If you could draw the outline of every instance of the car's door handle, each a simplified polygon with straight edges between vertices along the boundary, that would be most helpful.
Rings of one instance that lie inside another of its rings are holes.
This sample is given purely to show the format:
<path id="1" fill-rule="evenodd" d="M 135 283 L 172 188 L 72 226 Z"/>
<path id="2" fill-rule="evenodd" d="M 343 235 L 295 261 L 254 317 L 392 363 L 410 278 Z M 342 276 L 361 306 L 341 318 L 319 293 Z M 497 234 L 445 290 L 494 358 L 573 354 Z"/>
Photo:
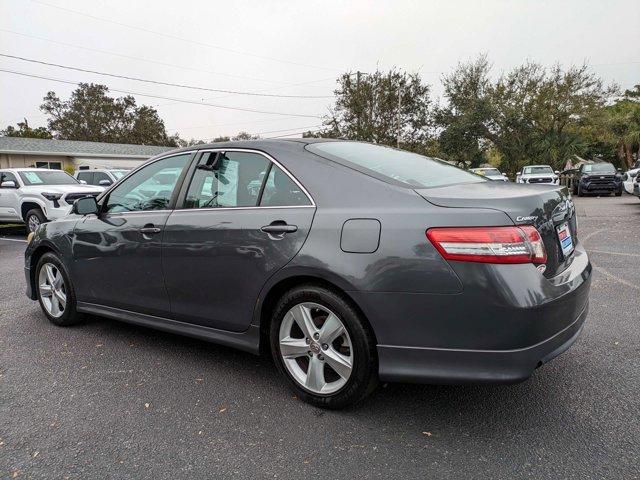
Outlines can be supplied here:
<path id="1" fill-rule="evenodd" d="M 295 225 L 290 225 L 283 222 L 277 221 L 279 222 L 273 222 L 269 225 L 261 227 L 261 231 L 271 234 L 288 233 L 292 233 L 297 231 L 298 227 Z"/>
<path id="2" fill-rule="evenodd" d="M 161 232 L 161 228 L 150 226 L 146 226 L 142 228 L 141 227 L 140 231 L 143 235 L 147 235 L 156 234 Z"/>

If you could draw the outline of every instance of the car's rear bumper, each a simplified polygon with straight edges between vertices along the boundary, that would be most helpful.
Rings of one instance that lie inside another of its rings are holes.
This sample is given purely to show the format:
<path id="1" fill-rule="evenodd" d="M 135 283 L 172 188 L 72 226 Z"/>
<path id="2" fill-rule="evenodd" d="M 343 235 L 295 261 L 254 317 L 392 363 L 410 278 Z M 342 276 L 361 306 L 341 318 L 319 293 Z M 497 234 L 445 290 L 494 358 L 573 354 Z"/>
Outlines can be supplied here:
<path id="1" fill-rule="evenodd" d="M 379 375 L 381 380 L 386 381 L 444 384 L 485 383 L 516 383 L 527 379 L 537 367 L 551 360 L 565 351 L 573 344 L 581 332 L 588 312 L 587 304 L 573 323 L 549 339 L 527 348 L 511 350 L 497 350 L 491 351 L 377 346 L 380 366 Z"/>
<path id="2" fill-rule="evenodd" d="M 578 243 L 568 267 L 554 277 L 546 278 L 532 265 L 497 265 L 462 262 L 450 262 L 463 286 L 463 291 L 456 294 L 414 294 L 387 292 L 350 292 L 372 325 L 378 341 L 379 375 L 385 381 L 406 381 L 426 383 L 517 382 L 527 378 L 538 365 L 553 358 L 571 345 L 580 331 L 587 314 L 592 268 L 584 248 Z"/>

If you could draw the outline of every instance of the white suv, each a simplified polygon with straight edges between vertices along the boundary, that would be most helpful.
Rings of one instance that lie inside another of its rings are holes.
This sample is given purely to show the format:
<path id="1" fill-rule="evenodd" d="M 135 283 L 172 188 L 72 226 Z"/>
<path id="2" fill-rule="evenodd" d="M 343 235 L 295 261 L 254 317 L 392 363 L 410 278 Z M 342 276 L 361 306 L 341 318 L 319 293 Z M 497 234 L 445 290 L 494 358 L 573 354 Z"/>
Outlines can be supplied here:
<path id="1" fill-rule="evenodd" d="M 558 171 L 554 171 L 549 165 L 532 165 L 523 167 L 522 171 L 517 173 L 516 178 L 516 183 L 547 184 L 557 185 L 559 181 Z"/>
<path id="2" fill-rule="evenodd" d="M 107 168 L 103 169 L 85 169 L 76 171 L 74 177 L 82 183 L 85 183 L 89 185 L 97 185 L 107 187 L 118 181 L 130 172 L 130 170 L 124 169 L 114 169 Z"/>
<path id="3" fill-rule="evenodd" d="M 63 171 L 57 170 L 30 168 L 0 169 L 0 222 L 25 223 L 30 233 L 35 231 L 41 223 L 53 220 L 68 214 L 75 200 L 88 195 L 96 196 L 103 191 L 104 187 L 84 185 Z"/>

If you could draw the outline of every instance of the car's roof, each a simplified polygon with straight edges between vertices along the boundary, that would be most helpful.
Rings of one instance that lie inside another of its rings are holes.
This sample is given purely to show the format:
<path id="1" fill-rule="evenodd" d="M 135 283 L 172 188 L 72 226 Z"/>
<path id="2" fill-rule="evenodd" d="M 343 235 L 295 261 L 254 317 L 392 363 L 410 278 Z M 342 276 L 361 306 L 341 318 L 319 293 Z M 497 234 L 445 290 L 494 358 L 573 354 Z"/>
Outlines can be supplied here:
<path id="1" fill-rule="evenodd" d="M 523 167 L 523 168 L 532 167 L 547 167 L 551 168 L 550 165 L 547 165 L 541 164 L 539 165 L 528 165 Z"/>
<path id="2" fill-rule="evenodd" d="M 315 143 L 342 141 L 349 141 L 347 140 L 320 138 L 291 138 L 289 139 L 266 139 L 248 140 L 219 142 L 194 145 L 173 150 L 162 153 L 163 156 L 169 153 L 173 154 L 183 152 L 206 149 L 221 148 L 242 148 L 262 150 L 268 150 L 275 147 L 291 146 L 293 144 L 299 144 L 303 147 L 308 144 Z"/>

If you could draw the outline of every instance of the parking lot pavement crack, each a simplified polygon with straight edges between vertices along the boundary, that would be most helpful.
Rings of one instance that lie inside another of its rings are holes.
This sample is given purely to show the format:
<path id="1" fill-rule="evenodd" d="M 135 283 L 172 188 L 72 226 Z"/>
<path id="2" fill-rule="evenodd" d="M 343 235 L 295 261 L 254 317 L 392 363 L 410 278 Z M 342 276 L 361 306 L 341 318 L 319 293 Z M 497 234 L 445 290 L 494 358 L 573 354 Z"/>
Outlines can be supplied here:
<path id="1" fill-rule="evenodd" d="M 593 268 L 605 276 L 624 285 L 636 290 L 640 291 L 640 286 L 639 286 L 619 277 L 605 269 L 596 265 L 592 261 Z"/>

